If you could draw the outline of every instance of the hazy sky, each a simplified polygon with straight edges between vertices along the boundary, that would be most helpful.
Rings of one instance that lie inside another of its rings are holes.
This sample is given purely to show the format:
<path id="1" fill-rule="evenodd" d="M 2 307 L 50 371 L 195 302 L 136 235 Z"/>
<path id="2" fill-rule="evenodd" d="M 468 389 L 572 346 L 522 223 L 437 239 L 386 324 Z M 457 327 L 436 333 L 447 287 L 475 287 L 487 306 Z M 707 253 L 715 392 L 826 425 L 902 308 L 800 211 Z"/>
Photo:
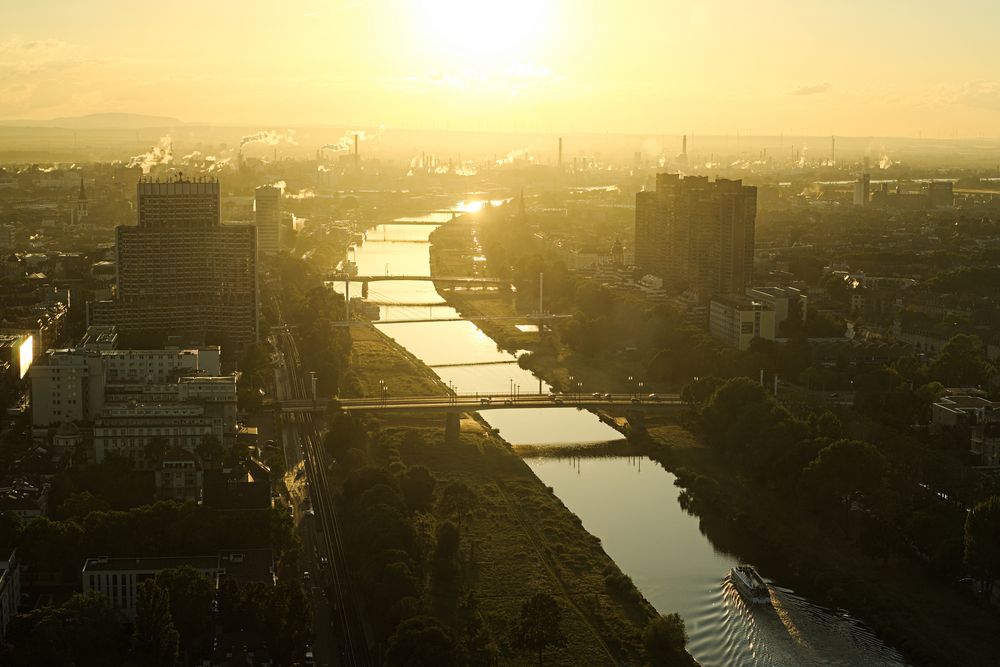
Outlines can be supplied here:
<path id="1" fill-rule="evenodd" d="M 0 118 L 38 118 L 115 111 L 175 116 L 186 121 L 354 125 L 441 129 L 655 132 L 959 136 L 1000 136 L 1000 42 L 994 33 L 1000 21 L 1000 3 L 989 0 L 879 0 L 766 0 L 762 2 L 647 0 L 173 0 L 157 2 L 129 0 L 0 0 Z"/>

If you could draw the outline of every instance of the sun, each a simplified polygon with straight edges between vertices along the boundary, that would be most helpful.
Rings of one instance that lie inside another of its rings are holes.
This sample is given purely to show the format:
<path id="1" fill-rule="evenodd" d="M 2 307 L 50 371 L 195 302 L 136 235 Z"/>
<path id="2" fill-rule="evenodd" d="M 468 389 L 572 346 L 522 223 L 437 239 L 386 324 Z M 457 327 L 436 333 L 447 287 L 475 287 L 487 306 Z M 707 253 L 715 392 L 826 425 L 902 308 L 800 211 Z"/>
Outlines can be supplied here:
<path id="1" fill-rule="evenodd" d="M 506 0 L 502 2 L 482 0 L 411 0 L 411 8 L 414 15 L 414 26 L 429 43 L 423 44 L 430 50 L 439 51 L 455 58 L 456 63 L 472 66 L 482 65 L 486 61 L 509 55 L 511 60 L 530 58 L 536 51 L 550 22 L 551 0 Z"/>

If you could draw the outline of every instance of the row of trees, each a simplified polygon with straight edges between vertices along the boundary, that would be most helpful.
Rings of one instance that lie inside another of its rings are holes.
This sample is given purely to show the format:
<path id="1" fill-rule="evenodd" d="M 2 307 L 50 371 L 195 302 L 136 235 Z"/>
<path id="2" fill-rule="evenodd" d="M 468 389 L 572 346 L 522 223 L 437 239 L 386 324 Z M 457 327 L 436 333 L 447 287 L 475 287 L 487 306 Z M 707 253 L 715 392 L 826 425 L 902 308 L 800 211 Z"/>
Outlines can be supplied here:
<path id="1" fill-rule="evenodd" d="M 268 654 L 278 665 L 290 665 L 304 654 L 312 621 L 310 603 L 299 582 L 283 582 L 274 587 L 263 583 L 251 583 L 241 587 L 233 578 L 224 578 L 217 591 L 211 581 L 194 568 L 184 567 L 164 570 L 137 586 L 135 621 L 130 623 L 103 596 L 78 594 L 62 605 L 41 607 L 14 617 L 9 627 L 0 662 L 14 666 L 80 665 L 87 666 L 121 665 L 151 667 L 172 667 L 180 661 L 187 665 L 211 657 L 216 625 L 221 629 L 220 642 L 229 633 L 253 633 L 266 645 Z"/>
<path id="2" fill-rule="evenodd" d="M 843 424 L 833 413 L 810 414 L 803 420 L 793 415 L 758 384 L 744 377 L 727 381 L 708 377 L 686 386 L 682 395 L 696 411 L 698 427 L 707 443 L 760 484 L 795 507 L 814 509 L 852 538 L 861 529 L 864 546 L 883 558 L 891 552 L 905 554 L 915 549 L 924 555 L 935 571 L 952 580 L 962 575 L 963 560 L 969 572 L 987 582 L 990 573 L 1000 573 L 1000 504 L 991 498 L 976 506 L 966 521 L 963 504 L 934 493 L 927 481 L 937 485 L 947 458 L 920 442 L 885 427 L 862 421 Z M 985 490 L 961 484 L 970 503 L 975 504 Z M 852 435 L 862 432 L 874 435 L 878 446 Z M 711 484 L 699 482 L 703 497 L 712 496 Z M 852 516 L 863 519 L 859 527 L 852 527 Z"/>
<path id="3" fill-rule="evenodd" d="M 85 558 L 106 554 L 126 554 L 132 556 L 185 556 L 231 549 L 271 548 L 278 561 L 294 559 L 298 552 L 298 541 L 292 532 L 289 517 L 279 510 L 216 511 L 190 503 L 164 501 L 126 511 L 100 510 L 61 521 L 38 517 L 22 523 L 14 517 L 0 517 L 0 535 L 6 538 L 5 544 L 15 544 L 23 561 L 30 563 L 35 571 L 61 572 L 69 580 L 77 579 Z"/>

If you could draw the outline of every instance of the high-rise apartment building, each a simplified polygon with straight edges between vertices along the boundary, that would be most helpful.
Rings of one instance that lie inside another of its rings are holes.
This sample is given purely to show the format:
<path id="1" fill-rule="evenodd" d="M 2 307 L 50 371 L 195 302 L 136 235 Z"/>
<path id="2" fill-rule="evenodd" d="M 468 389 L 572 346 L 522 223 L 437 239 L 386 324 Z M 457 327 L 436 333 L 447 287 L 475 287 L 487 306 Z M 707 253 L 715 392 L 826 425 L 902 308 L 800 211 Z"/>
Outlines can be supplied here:
<path id="1" fill-rule="evenodd" d="M 257 229 L 257 235 L 258 251 L 260 256 L 272 256 L 278 253 L 280 245 L 281 204 L 282 188 L 268 185 L 256 188 L 254 201 L 255 217 L 254 225 Z"/>
<path id="2" fill-rule="evenodd" d="M 871 199 L 870 174 L 865 173 L 854 183 L 853 198 L 853 205 L 858 206 L 869 206 Z"/>
<path id="3" fill-rule="evenodd" d="M 165 182 L 140 181 L 137 187 L 138 225 L 117 227 L 117 279 L 115 301 L 95 302 L 91 312 L 91 325 L 116 325 L 119 334 L 170 334 L 202 338 L 207 342 L 240 347 L 256 340 L 258 335 L 257 247 L 256 229 L 250 225 L 227 225 L 220 222 L 221 201 L 218 181 L 192 181 L 179 178 Z"/>
<path id="4" fill-rule="evenodd" d="M 755 187 L 742 185 L 740 180 L 717 179 L 710 182 L 707 177 L 689 176 L 683 178 L 676 174 L 661 173 L 656 176 L 656 190 L 636 193 L 635 264 L 648 273 L 664 278 L 666 288 L 672 291 L 693 290 L 702 303 L 714 294 L 742 294 L 751 284 L 753 261 L 757 193 Z"/>

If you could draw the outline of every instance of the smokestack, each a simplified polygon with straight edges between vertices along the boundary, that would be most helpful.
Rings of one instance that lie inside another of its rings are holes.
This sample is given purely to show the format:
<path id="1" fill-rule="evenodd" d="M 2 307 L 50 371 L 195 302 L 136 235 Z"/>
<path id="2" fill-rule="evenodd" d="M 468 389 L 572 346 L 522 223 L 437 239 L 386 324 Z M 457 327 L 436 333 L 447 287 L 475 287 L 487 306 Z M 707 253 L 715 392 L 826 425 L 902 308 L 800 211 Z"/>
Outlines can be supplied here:
<path id="1" fill-rule="evenodd" d="M 355 167 L 357 168 L 359 164 L 359 136 L 356 132 L 354 135 L 354 157 Z"/>
<path id="2" fill-rule="evenodd" d="M 687 136 L 683 134 L 682 143 L 682 155 L 685 156 L 687 155 Z"/>
<path id="3" fill-rule="evenodd" d="M 558 143 L 558 166 L 561 170 L 563 161 L 563 138 L 559 136 Z"/>
<path id="4" fill-rule="evenodd" d="M 835 136 L 831 136 L 831 166 L 835 161 L 835 149 L 836 147 Z"/>

